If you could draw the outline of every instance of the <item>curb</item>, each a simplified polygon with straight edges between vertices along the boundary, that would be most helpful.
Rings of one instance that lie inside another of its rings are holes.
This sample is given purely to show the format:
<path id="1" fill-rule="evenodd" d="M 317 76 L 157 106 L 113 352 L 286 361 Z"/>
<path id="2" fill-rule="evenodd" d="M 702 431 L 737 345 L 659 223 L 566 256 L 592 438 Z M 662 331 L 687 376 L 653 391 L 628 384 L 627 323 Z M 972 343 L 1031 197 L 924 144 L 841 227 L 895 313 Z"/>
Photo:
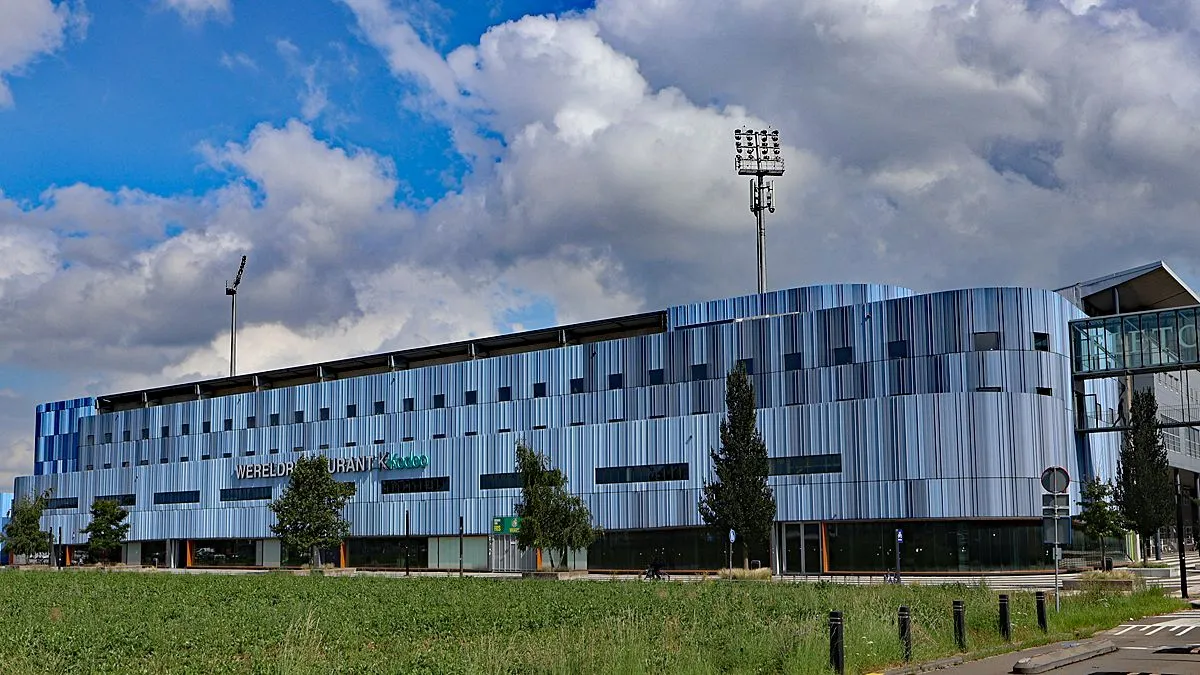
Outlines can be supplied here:
<path id="1" fill-rule="evenodd" d="M 1012 673 L 1023 674 L 1040 673 L 1098 656 L 1117 651 L 1117 647 L 1109 640 L 1099 640 L 1094 642 L 1084 643 L 1064 643 L 1066 648 L 1055 650 L 1038 656 L 1023 658 L 1017 661 L 1012 668 Z"/>
<path id="2" fill-rule="evenodd" d="M 867 674 L 870 675 L 912 675 L 954 666 L 961 665 L 964 661 L 963 657 L 950 657 L 924 663 L 894 668 L 889 669 L 881 673 Z"/>

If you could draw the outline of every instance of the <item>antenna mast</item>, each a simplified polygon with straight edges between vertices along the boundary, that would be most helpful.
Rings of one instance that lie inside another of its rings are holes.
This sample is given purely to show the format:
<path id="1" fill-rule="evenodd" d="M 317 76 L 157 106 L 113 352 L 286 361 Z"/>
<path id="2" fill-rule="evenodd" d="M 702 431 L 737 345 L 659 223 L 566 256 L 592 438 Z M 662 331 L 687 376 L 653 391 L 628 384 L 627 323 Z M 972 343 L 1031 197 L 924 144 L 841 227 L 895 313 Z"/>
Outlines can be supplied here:
<path id="1" fill-rule="evenodd" d="M 230 375 L 232 378 L 236 373 L 236 319 L 237 293 L 247 261 L 247 256 L 243 254 L 235 279 L 232 284 L 226 282 L 225 294 L 231 297 L 231 342 Z"/>

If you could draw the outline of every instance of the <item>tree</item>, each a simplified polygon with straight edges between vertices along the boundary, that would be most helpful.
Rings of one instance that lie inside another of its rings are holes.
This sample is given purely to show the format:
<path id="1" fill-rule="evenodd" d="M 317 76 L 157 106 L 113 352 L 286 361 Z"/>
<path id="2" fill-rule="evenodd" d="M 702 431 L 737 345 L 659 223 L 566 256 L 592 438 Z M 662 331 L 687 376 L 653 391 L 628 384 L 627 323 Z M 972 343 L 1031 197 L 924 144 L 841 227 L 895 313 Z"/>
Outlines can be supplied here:
<path id="1" fill-rule="evenodd" d="M 3 535 L 0 539 L 12 555 L 30 556 L 49 551 L 49 533 L 41 530 L 40 522 L 51 492 L 47 490 L 32 497 L 20 496 L 13 502 L 9 524 L 5 526 Z"/>
<path id="2" fill-rule="evenodd" d="M 1125 432 L 1118 462 L 1118 478 L 1115 488 L 1115 499 L 1122 517 L 1131 528 L 1140 535 L 1144 554 L 1151 537 L 1162 527 L 1169 523 L 1173 514 L 1174 487 L 1157 417 L 1157 402 L 1151 390 L 1134 391 L 1129 430 Z"/>
<path id="3" fill-rule="evenodd" d="M 1089 537 L 1099 541 L 1102 566 L 1105 556 L 1105 537 L 1119 537 L 1123 532 L 1123 522 L 1120 512 L 1112 502 L 1113 487 L 1110 483 L 1094 478 L 1083 484 L 1081 491 L 1082 500 L 1078 503 L 1082 508 L 1079 517 L 1082 532 Z"/>
<path id="4" fill-rule="evenodd" d="M 776 514 L 776 503 L 767 479 L 769 464 L 765 444 L 757 428 L 753 386 L 743 366 L 740 362 L 728 376 L 726 382 L 726 399 L 727 415 L 720 428 L 721 448 L 710 451 L 717 481 L 705 483 L 699 506 L 700 513 L 706 524 L 723 534 L 730 529 L 736 531 L 741 541 L 744 567 L 748 566 L 750 546 L 765 544 L 769 538 L 771 526 Z"/>
<path id="5" fill-rule="evenodd" d="M 520 528 L 517 535 L 518 547 L 523 551 L 532 548 L 544 549 L 550 554 L 550 568 L 555 569 L 566 563 L 567 551 L 587 548 L 600 534 L 599 528 L 593 526 L 590 511 L 579 496 L 570 494 L 566 489 L 567 478 L 560 470 L 550 468 L 546 457 L 528 447 L 519 441 L 516 448 L 518 473 L 522 476 L 522 501 L 514 506 L 520 521 Z M 555 551 L 559 553 L 557 565 L 554 556 Z"/>
<path id="6" fill-rule="evenodd" d="M 88 555 L 109 563 L 112 553 L 119 550 L 128 533 L 131 524 L 124 522 L 129 513 L 114 500 L 95 500 L 90 511 L 92 519 L 88 526 L 80 531 L 88 536 Z"/>
<path id="7" fill-rule="evenodd" d="M 321 565 L 320 549 L 338 546 L 349 534 L 350 524 L 342 515 L 345 504 L 354 494 L 354 486 L 337 482 L 329 470 L 327 461 L 322 455 L 298 458 L 283 494 L 268 506 L 276 517 L 277 522 L 270 527 L 287 549 L 295 551 L 311 551 L 312 566 L 318 569 Z"/>

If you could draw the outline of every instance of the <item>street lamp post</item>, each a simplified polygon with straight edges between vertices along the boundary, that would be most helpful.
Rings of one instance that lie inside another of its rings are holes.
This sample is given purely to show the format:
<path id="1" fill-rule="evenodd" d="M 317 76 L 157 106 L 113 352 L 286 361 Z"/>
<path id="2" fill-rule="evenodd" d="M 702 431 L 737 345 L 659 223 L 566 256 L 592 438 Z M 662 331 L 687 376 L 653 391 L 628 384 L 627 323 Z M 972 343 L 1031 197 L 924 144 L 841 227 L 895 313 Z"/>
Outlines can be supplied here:
<path id="1" fill-rule="evenodd" d="M 742 128 L 735 130 L 735 165 L 738 175 L 753 176 L 750 182 L 750 210 L 755 215 L 757 230 L 757 286 L 759 295 L 766 292 L 765 245 L 765 228 L 763 211 L 775 212 L 773 181 L 764 181 L 765 176 L 782 176 L 784 172 L 784 162 L 781 152 L 778 130 L 768 128 L 760 130 Z"/>

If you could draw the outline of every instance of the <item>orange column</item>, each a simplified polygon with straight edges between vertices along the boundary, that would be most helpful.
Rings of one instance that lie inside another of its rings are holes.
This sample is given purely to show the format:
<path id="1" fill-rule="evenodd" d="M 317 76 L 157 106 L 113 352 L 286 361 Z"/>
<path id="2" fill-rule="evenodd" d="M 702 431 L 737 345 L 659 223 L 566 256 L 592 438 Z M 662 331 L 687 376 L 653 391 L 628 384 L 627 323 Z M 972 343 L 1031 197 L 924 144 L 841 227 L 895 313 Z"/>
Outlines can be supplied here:
<path id="1" fill-rule="evenodd" d="M 72 546 L 68 544 L 65 548 L 65 564 L 68 568 L 72 563 L 71 554 L 72 556 Z"/>
<path id="2" fill-rule="evenodd" d="M 829 573 L 828 549 L 827 532 L 827 527 L 825 522 L 820 524 L 822 555 L 822 573 Z"/>
<path id="3" fill-rule="evenodd" d="M 342 541 L 340 545 L 339 556 L 339 567 L 343 568 L 347 567 L 347 551 L 346 542 Z"/>
<path id="4" fill-rule="evenodd" d="M 541 570 L 542 566 L 542 552 L 540 548 L 536 549 L 536 570 Z"/>
<path id="5" fill-rule="evenodd" d="M 193 566 L 193 540 L 186 540 L 186 566 L 190 568 Z"/>

